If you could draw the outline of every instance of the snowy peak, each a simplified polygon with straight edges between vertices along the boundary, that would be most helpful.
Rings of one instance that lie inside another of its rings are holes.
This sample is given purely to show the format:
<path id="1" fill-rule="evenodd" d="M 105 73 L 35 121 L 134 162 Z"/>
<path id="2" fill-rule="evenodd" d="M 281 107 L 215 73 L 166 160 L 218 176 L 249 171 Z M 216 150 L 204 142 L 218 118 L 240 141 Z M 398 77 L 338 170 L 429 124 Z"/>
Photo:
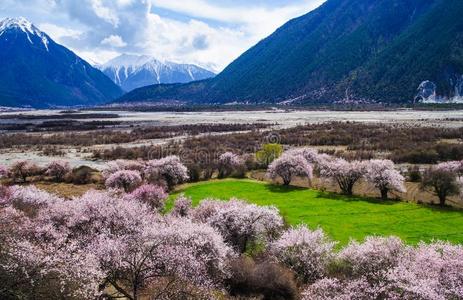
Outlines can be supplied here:
<path id="1" fill-rule="evenodd" d="M 131 55 L 125 54 L 123 54 L 109 61 L 102 66 L 103 68 L 118 67 L 138 67 L 142 66 L 155 58 L 151 58 L 153 57 L 142 55 L 144 56 Z"/>
<path id="2" fill-rule="evenodd" d="M 24 32 L 27 33 L 33 34 L 40 35 L 42 32 L 35 27 L 31 22 L 26 19 L 22 17 L 17 17 L 19 18 L 7 18 L 1 21 L 0 22 L 0 32 L 2 32 L 8 29 L 19 29 Z"/>
<path id="3" fill-rule="evenodd" d="M 162 61 L 150 56 L 142 55 L 143 56 L 123 54 L 102 65 L 100 68 L 106 75 L 125 90 L 128 91 L 141 87 L 154 84 L 171 83 L 184 83 L 209 78 L 216 75 L 212 72 L 195 65 L 187 64 L 179 64 L 166 61 Z"/>
<path id="4" fill-rule="evenodd" d="M 41 43 L 46 49 L 48 51 L 48 47 L 50 40 L 48 36 L 29 21 L 21 16 L 17 18 L 7 18 L 1 21 L 0 22 L 0 36 L 9 31 L 14 30 L 23 32 L 27 37 L 28 41 L 34 45 L 33 36 L 36 36 Z"/>

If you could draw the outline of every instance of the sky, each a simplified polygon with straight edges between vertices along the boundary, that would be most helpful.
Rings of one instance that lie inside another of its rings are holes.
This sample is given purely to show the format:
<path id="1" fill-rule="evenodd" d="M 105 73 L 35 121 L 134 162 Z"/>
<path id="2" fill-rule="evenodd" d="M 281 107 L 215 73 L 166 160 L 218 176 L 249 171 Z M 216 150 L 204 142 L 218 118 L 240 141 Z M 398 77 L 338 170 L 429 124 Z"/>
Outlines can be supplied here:
<path id="1" fill-rule="evenodd" d="M 182 63 L 193 63 L 207 68 L 216 72 L 220 71 L 245 51 L 289 20 L 309 12 L 322 4 L 326 0 L 141 0 L 0 0 L 0 18 L 11 17 L 25 17 L 57 42 L 69 48 L 91 63 L 101 64 L 123 53 L 152 56 L 159 59 Z"/>

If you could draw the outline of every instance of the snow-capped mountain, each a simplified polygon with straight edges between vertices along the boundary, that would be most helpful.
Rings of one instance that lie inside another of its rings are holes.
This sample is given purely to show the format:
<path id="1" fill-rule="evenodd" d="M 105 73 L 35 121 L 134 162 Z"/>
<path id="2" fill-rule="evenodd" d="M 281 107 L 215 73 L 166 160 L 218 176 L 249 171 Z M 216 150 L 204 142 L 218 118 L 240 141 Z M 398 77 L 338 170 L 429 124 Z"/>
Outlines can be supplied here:
<path id="1" fill-rule="evenodd" d="M 0 21 L 0 106 L 24 106 L 41 107 L 97 104 L 111 100 L 123 94 L 121 89 L 105 76 L 100 70 L 96 69 L 68 49 L 54 42 L 50 37 L 24 18 L 7 18 Z"/>
<path id="2" fill-rule="evenodd" d="M 123 90 L 128 91 L 141 87 L 155 84 L 168 83 L 183 83 L 215 77 L 214 73 L 198 66 L 190 64 L 179 64 L 167 61 L 163 62 L 152 57 L 148 56 L 140 56 L 123 54 L 98 67 L 113 81 L 113 82 L 122 87 Z"/>

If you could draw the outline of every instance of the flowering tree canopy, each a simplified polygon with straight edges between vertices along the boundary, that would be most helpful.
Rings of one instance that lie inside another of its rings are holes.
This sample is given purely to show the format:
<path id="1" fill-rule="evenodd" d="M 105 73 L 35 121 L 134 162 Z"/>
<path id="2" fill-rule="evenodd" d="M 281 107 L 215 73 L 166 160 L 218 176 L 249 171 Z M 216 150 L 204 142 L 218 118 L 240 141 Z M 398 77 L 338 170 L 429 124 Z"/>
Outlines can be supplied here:
<path id="1" fill-rule="evenodd" d="M 192 219 L 197 222 L 201 222 L 206 223 L 217 229 L 222 235 L 227 243 L 231 245 L 241 253 L 245 252 L 249 243 L 261 241 L 268 241 L 274 238 L 281 229 L 283 225 L 283 221 L 278 211 L 275 207 L 262 207 L 235 199 L 226 202 L 210 200 L 203 200 L 200 204 L 192 213 Z"/>
<path id="2" fill-rule="evenodd" d="M 173 280 L 181 280 L 193 284 L 199 288 L 212 288 L 226 277 L 226 259 L 235 255 L 217 231 L 208 225 L 194 223 L 187 219 L 165 218 L 153 212 L 145 203 L 134 200 L 126 201 L 115 194 L 91 191 L 82 196 L 69 201 L 57 198 L 52 201 L 41 199 L 32 200 L 28 190 L 21 190 L 24 205 L 38 203 L 42 204 L 33 216 L 26 217 L 22 210 L 16 210 L 13 199 L 0 213 L 0 241 L 8 241 L 0 245 L 0 278 L 6 281 L 0 284 L 1 292 L 6 284 L 15 284 L 18 294 L 24 290 L 30 293 L 35 293 L 43 288 L 44 298 L 88 299 L 109 293 L 108 297 L 125 297 L 129 299 L 138 299 L 143 289 L 149 285 L 155 298 L 171 289 Z M 3 227 L 8 225 L 8 230 L 3 231 Z M 55 287 L 48 291 L 46 287 Z"/>
<path id="3" fill-rule="evenodd" d="M 8 176 L 8 168 L 6 166 L 0 165 L 0 179 Z"/>
<path id="4" fill-rule="evenodd" d="M 180 195 L 174 202 L 174 206 L 171 212 L 171 215 L 177 217 L 181 218 L 189 216 L 190 211 L 192 208 L 192 200 L 184 195 Z"/>
<path id="5" fill-rule="evenodd" d="M 128 199 L 137 201 L 142 202 L 147 204 L 154 210 L 160 212 L 164 209 L 165 203 L 166 198 L 167 199 L 168 195 L 162 187 L 149 184 L 144 184 L 137 188 L 131 193 L 127 197 Z"/>
<path id="6" fill-rule="evenodd" d="M 63 180 L 66 174 L 71 171 L 71 168 L 69 162 L 63 161 L 54 161 L 47 165 L 45 175 L 53 177 L 56 181 L 60 181 Z"/>
<path id="7" fill-rule="evenodd" d="M 343 267 L 342 272 L 348 276 L 357 278 L 362 277 L 366 277 L 370 280 L 378 281 L 385 277 L 388 270 L 393 267 L 396 266 L 400 255 L 404 254 L 405 248 L 404 244 L 398 237 L 367 237 L 363 243 L 352 241 L 338 254 L 338 259 Z"/>
<path id="8" fill-rule="evenodd" d="M 15 180 L 19 180 L 18 179 L 22 180 L 22 182 L 26 182 L 27 181 L 27 177 L 31 176 L 38 172 L 38 166 L 32 162 L 26 160 L 22 160 L 14 163 L 10 166 L 9 171 L 10 176 Z"/>
<path id="9" fill-rule="evenodd" d="M 233 172 L 239 168 L 244 166 L 244 161 L 237 155 L 231 152 L 227 152 L 220 155 L 218 162 L 219 174 L 219 178 L 224 178 L 230 176 Z"/>
<path id="10" fill-rule="evenodd" d="M 142 172 L 144 165 L 142 162 L 130 160 L 116 160 L 107 163 L 103 171 L 102 172 L 103 177 L 106 179 L 113 174 L 118 171 L 126 170 L 137 171 Z"/>
<path id="11" fill-rule="evenodd" d="M 283 154 L 281 157 L 271 163 L 267 171 L 267 176 L 275 180 L 278 177 L 282 178 L 284 185 L 289 185 L 291 182 L 294 176 L 309 177 L 307 178 L 311 179 L 313 175 L 312 167 L 302 155 L 297 155 Z"/>
<path id="12" fill-rule="evenodd" d="M 320 175 L 325 178 L 329 178 L 335 181 L 339 186 L 342 192 L 348 195 L 352 195 L 354 185 L 362 178 L 365 173 L 365 168 L 363 163 L 359 161 L 355 161 L 349 162 L 343 159 L 338 158 L 331 160 L 324 160 L 321 166 Z"/>
<path id="13" fill-rule="evenodd" d="M 311 282 L 324 276 L 326 272 L 328 265 L 332 260 L 334 256 L 333 250 L 336 243 L 330 240 L 320 228 L 314 231 L 309 230 L 306 226 L 300 226 L 288 230 L 277 240 L 271 244 L 270 248 L 273 255 L 282 263 L 290 268 L 305 282 Z"/>
<path id="14" fill-rule="evenodd" d="M 459 299 L 463 297 L 463 275 L 461 271 L 463 264 L 463 247 L 459 245 L 452 245 L 448 243 L 440 242 L 429 244 L 421 244 L 416 247 L 406 246 L 397 238 L 372 238 L 366 240 L 364 244 L 352 243 L 340 253 L 341 265 L 345 269 L 337 276 L 320 279 L 308 287 L 303 294 L 303 300 L 353 299 Z"/>
<path id="15" fill-rule="evenodd" d="M 157 160 L 152 160 L 148 162 L 146 167 L 144 170 L 145 177 L 151 182 L 156 183 L 165 184 L 170 191 L 175 185 L 179 184 L 188 180 L 188 169 L 180 161 L 179 157 L 175 156 L 170 156 L 165 158 Z"/>
<path id="16" fill-rule="evenodd" d="M 463 176 L 463 161 L 451 161 L 449 162 L 444 162 L 439 164 L 435 167 L 436 169 L 445 171 L 452 172 L 456 174 L 460 177 Z"/>
<path id="17" fill-rule="evenodd" d="M 393 190 L 401 192 L 407 192 L 404 184 L 405 178 L 398 171 L 394 169 L 394 163 L 389 160 L 371 160 L 365 163 L 366 167 L 365 179 L 370 183 L 380 190 L 381 195 L 382 199 L 387 199 L 388 193 L 389 191 Z"/>
<path id="18" fill-rule="evenodd" d="M 121 189 L 127 192 L 133 191 L 136 188 L 142 183 L 142 179 L 140 173 L 137 171 L 125 170 L 121 170 L 123 171 L 118 171 L 108 177 L 105 182 L 106 187 L 111 188 L 117 189 Z"/>

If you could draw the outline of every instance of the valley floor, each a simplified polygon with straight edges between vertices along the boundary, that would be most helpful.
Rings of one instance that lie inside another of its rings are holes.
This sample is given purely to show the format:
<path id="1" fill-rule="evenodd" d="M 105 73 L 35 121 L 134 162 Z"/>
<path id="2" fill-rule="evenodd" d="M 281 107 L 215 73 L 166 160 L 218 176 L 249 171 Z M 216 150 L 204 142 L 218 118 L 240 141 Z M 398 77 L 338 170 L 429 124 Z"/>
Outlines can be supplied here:
<path id="1" fill-rule="evenodd" d="M 463 243 L 463 211 L 448 208 L 444 208 L 397 201 L 383 201 L 370 198 L 353 197 L 296 187 L 287 187 L 251 180 L 231 180 L 202 182 L 183 186 L 170 196 L 171 201 L 181 194 L 191 197 L 195 205 L 205 198 L 214 198 L 225 200 L 232 198 L 242 199 L 260 205 L 273 205 L 277 207 L 289 225 L 306 224 L 312 228 L 320 227 L 335 240 L 340 242 L 340 246 L 346 245 L 351 238 L 361 240 L 367 236 L 376 235 L 385 236 L 396 235 L 412 245 L 422 241 L 445 240 L 457 243 Z"/>

